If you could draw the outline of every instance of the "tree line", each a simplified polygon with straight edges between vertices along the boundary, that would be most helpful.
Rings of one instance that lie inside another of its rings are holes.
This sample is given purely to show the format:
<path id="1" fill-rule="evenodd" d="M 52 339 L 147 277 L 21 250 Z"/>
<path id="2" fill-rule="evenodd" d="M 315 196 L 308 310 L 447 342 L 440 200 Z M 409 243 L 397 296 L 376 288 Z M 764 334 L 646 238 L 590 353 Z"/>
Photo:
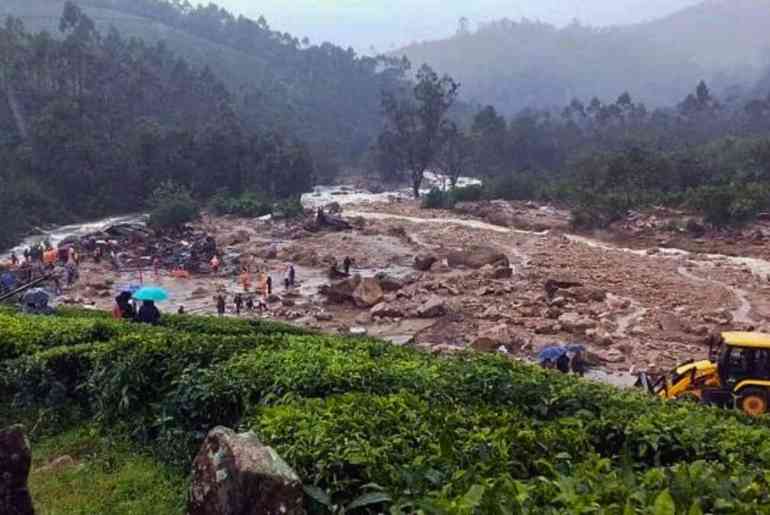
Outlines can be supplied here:
<path id="1" fill-rule="evenodd" d="M 9 16 L 0 30 L 0 217 L 3 222 L 0 245 L 8 245 L 16 235 L 39 224 L 141 210 L 157 188 L 169 181 L 190 191 L 196 199 L 205 199 L 223 191 L 234 196 L 248 190 L 271 200 L 296 196 L 311 188 L 316 166 L 306 144 L 292 132 L 268 129 L 239 114 L 233 93 L 207 69 L 195 68 L 160 44 L 151 46 L 138 39 L 125 39 L 114 29 L 105 34 L 98 33 L 93 22 L 75 3 L 67 2 L 61 19 L 59 39 L 45 32 L 30 35 L 19 20 Z"/>
<path id="2" fill-rule="evenodd" d="M 630 210 L 657 204 L 686 207 L 703 212 L 707 222 L 718 226 L 746 222 L 770 206 L 770 94 L 749 99 L 718 100 L 703 81 L 674 107 L 650 109 L 624 92 L 613 102 L 605 103 L 595 97 L 586 102 L 576 99 L 559 110 L 525 110 L 508 120 L 491 105 L 480 109 L 470 119 L 457 121 L 448 110 L 458 93 L 459 86 L 450 76 L 440 77 L 425 66 L 417 75 L 417 84 L 398 101 L 391 93 L 382 97 L 387 123 L 373 152 L 381 174 L 385 179 L 408 176 L 419 182 L 424 171 L 435 167 L 448 175 L 453 186 L 461 174 L 485 178 L 485 191 L 478 191 L 473 198 L 538 199 L 563 202 L 575 207 L 575 225 L 590 227 L 607 225 Z M 437 207 L 451 203 L 451 195 L 442 200 L 435 194 L 429 200 Z"/>

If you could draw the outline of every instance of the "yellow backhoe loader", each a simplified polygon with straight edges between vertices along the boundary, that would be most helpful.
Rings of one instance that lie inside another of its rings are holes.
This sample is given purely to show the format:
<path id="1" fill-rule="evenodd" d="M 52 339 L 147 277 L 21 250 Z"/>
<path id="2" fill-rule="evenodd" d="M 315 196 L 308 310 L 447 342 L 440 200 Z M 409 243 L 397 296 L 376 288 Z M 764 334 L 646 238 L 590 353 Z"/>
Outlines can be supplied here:
<path id="1" fill-rule="evenodd" d="M 768 405 L 770 398 L 770 334 L 742 332 L 725 332 L 711 343 L 708 360 L 687 362 L 680 365 L 670 373 L 655 379 L 645 374 L 640 374 L 637 384 L 653 394 L 669 400 L 680 399 L 689 399 L 704 403 L 728 407 L 737 407 L 749 416 L 757 416 L 769 413 Z"/>

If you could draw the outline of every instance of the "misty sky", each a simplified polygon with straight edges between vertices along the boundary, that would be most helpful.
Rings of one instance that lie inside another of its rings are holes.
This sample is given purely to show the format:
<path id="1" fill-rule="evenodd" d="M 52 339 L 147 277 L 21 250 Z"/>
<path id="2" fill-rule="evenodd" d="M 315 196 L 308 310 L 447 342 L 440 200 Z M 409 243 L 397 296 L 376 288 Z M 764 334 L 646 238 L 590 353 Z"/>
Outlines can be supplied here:
<path id="1" fill-rule="evenodd" d="M 327 40 L 346 47 L 350 45 L 360 51 L 367 51 L 372 44 L 378 51 L 385 51 L 416 41 L 435 39 L 447 36 L 454 32 L 459 18 L 464 16 L 470 19 L 472 28 L 475 23 L 507 17 L 513 19 L 526 17 L 562 25 L 575 18 L 586 24 L 601 25 L 632 23 L 668 14 L 684 7 L 695 4 L 699 0 L 217 0 L 219 4 L 236 13 L 256 18 L 262 13 L 274 29 L 289 32 L 300 38 L 307 35 L 315 44 Z"/>

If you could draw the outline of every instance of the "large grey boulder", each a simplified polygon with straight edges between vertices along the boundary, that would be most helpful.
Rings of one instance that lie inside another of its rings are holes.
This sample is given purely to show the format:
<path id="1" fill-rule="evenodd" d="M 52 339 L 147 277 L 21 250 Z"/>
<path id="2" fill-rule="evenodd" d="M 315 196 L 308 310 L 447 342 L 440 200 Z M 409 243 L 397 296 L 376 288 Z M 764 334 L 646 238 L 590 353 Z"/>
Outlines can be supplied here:
<path id="1" fill-rule="evenodd" d="M 27 484 L 31 465 L 31 451 L 22 426 L 15 425 L 0 431 L 0 515 L 34 515 L 34 510 Z"/>
<path id="2" fill-rule="evenodd" d="M 305 513 L 303 488 L 300 479 L 287 463 L 271 448 L 263 445 L 255 434 L 250 432 L 239 434 L 225 427 L 217 427 L 210 431 L 194 461 L 187 515 L 296 515 Z"/>

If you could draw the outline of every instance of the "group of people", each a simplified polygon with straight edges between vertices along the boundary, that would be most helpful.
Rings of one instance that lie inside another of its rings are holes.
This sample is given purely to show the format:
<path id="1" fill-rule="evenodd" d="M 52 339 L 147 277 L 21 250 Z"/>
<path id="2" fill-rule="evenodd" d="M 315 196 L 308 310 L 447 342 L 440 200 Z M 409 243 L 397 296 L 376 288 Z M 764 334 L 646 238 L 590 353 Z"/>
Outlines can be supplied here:
<path id="1" fill-rule="evenodd" d="M 148 300 L 142 302 L 142 306 L 137 310 L 136 302 L 132 297 L 130 292 L 126 291 L 120 293 L 115 299 L 115 305 L 113 309 L 113 318 L 138 322 L 152 325 L 156 325 L 160 322 L 161 314 L 154 302 Z"/>
<path id="2" fill-rule="evenodd" d="M 20 256 L 13 250 L 9 257 L 10 265 L 7 273 L 14 275 L 14 283 L 27 284 L 41 277 L 49 276 L 57 296 L 62 293 L 64 284 L 71 286 L 79 279 L 80 255 L 74 247 L 66 246 L 55 248 L 46 240 L 45 242 L 26 248 Z"/>
<path id="3" fill-rule="evenodd" d="M 252 312 L 256 311 L 263 312 L 269 309 L 265 297 L 258 297 L 255 304 L 255 297 L 250 295 L 245 296 L 240 293 L 236 293 L 233 299 L 234 311 L 236 315 L 240 315 L 243 311 Z M 227 310 L 227 297 L 223 292 L 214 297 L 216 305 L 217 312 L 219 316 L 224 316 Z"/>

